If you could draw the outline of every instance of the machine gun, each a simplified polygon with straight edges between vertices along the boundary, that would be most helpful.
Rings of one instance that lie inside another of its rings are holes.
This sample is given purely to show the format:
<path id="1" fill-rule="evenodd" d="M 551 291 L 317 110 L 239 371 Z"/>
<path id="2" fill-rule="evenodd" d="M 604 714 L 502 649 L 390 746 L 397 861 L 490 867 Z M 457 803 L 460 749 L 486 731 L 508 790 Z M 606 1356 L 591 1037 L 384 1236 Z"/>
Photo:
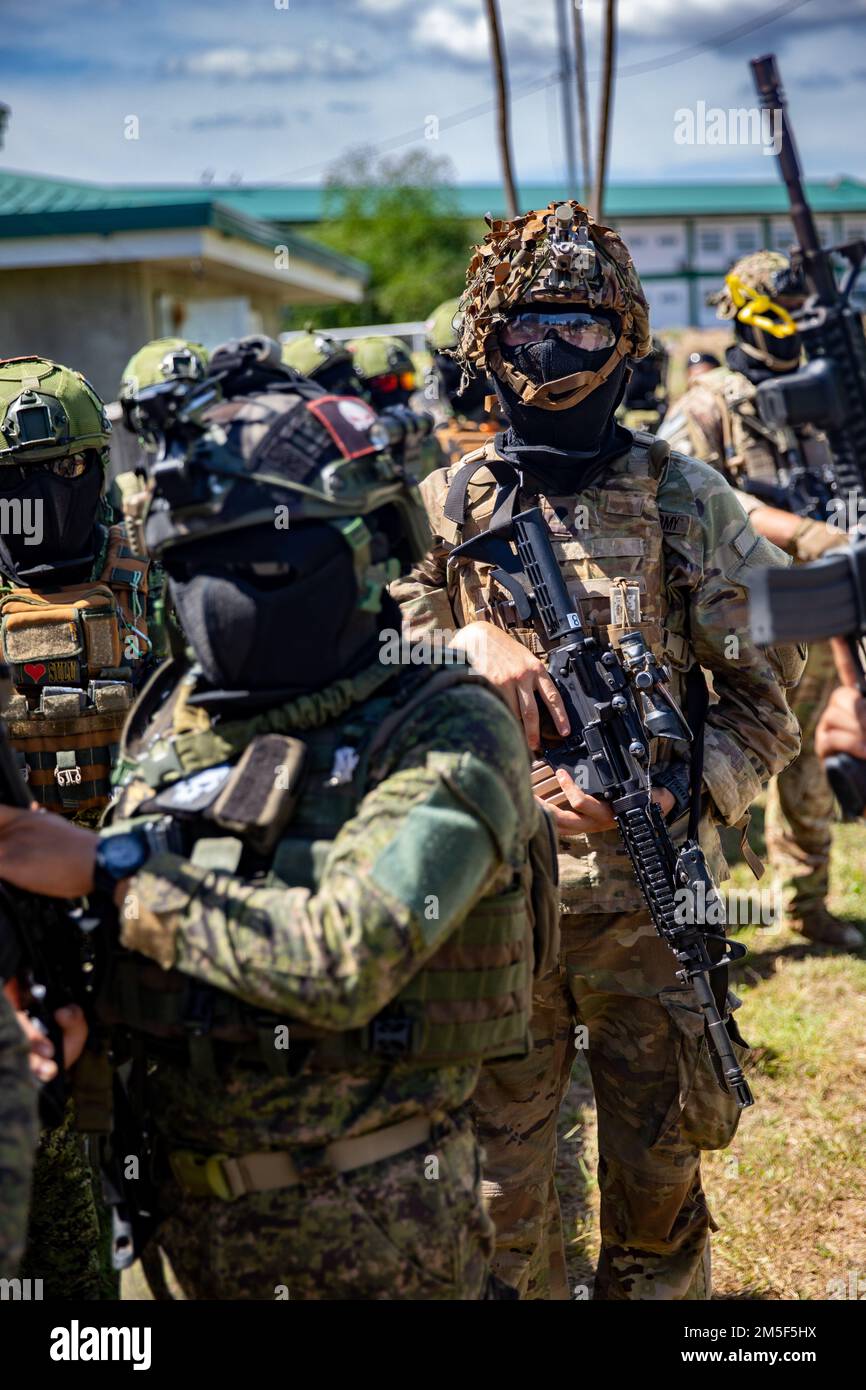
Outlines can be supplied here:
<path id="1" fill-rule="evenodd" d="M 63 1066 L 63 1038 L 54 1016 L 57 1009 L 69 1003 L 79 1003 L 87 1013 L 91 1011 L 96 983 L 96 955 L 94 933 L 99 921 L 86 915 L 80 906 L 70 907 L 66 902 L 25 892 L 4 883 L 0 887 L 0 984 L 6 984 L 15 1006 L 27 1012 L 53 1044 L 58 1071 L 54 1081 L 44 1084 L 40 1093 L 40 1113 L 43 1126 L 52 1127 L 62 1120 L 68 1091 Z M 25 809 L 31 806 L 31 798 L 14 757 L 4 719 L 0 718 L 0 803 Z M 8 667 L 0 665 L 0 710 L 6 709 L 11 689 Z"/>
<path id="2" fill-rule="evenodd" d="M 691 904 L 718 900 L 696 832 L 679 850 L 674 846 L 658 804 L 652 801 L 649 768 L 651 730 L 668 737 L 692 738 L 684 717 L 666 687 L 666 675 L 637 631 L 623 634 L 619 652 L 588 635 L 564 582 L 541 511 L 536 506 L 513 517 L 509 525 L 474 537 L 451 550 L 449 564 L 466 555 L 494 563 L 492 577 L 510 592 L 520 622 L 535 624 L 548 647 L 548 670 L 563 700 L 571 730 L 565 738 L 542 737 L 542 757 L 552 769 L 565 768 L 584 791 L 608 802 L 657 931 L 679 961 L 678 979 L 696 992 L 719 1078 L 741 1109 L 753 1104 L 753 1097 L 738 1062 L 710 980 L 710 973 L 745 955 L 745 948 L 695 921 L 694 911 L 681 916 L 676 898 Z"/>
<path id="3" fill-rule="evenodd" d="M 775 56 L 769 55 L 750 62 L 762 108 L 781 117 L 781 141 L 778 153 L 779 166 L 787 190 L 797 243 L 792 255 L 791 276 L 804 282 L 809 297 L 794 317 L 807 359 L 806 366 L 758 388 L 760 415 L 772 429 L 793 429 L 807 423 L 825 431 L 832 460 L 833 486 L 838 499 L 866 499 L 866 342 L 861 317 L 849 300 L 866 254 L 866 242 L 860 240 L 833 248 L 822 247 L 802 182 L 801 171 Z M 842 285 L 837 283 L 834 261 L 840 259 L 848 266 Z"/>

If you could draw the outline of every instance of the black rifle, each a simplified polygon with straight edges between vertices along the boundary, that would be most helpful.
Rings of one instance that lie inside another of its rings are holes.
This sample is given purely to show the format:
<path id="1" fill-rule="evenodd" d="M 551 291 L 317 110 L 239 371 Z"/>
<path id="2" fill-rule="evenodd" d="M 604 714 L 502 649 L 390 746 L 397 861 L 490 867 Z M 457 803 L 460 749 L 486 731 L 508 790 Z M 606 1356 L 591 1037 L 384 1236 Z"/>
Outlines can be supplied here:
<path id="1" fill-rule="evenodd" d="M 684 718 L 666 688 L 666 673 L 647 649 L 639 631 L 623 634 L 620 653 L 586 634 L 555 557 L 543 515 L 536 506 L 513 517 L 510 524 L 468 540 L 452 550 L 449 562 L 469 555 L 496 564 L 491 576 L 510 592 L 520 622 L 536 622 L 548 646 L 548 670 L 563 700 L 571 730 L 567 738 L 542 739 L 542 757 L 552 769 L 565 768 L 584 791 L 609 803 L 655 927 L 681 965 L 676 977 L 695 991 L 721 1081 L 742 1109 L 753 1104 L 753 1097 L 738 1062 L 709 978 L 711 972 L 745 955 L 745 948 L 693 921 L 678 921 L 677 893 L 683 893 L 694 919 L 696 902 L 719 901 L 696 835 L 676 850 L 658 805 L 652 800 L 649 773 L 649 729 L 667 729 L 667 736 L 691 737 Z"/>
<path id="2" fill-rule="evenodd" d="M 0 885 L 0 935 L 2 939 L 2 979 L 16 981 L 19 1004 L 52 1041 L 58 1072 L 53 1082 L 43 1084 L 40 1093 L 40 1112 L 43 1125 L 50 1128 L 62 1120 L 68 1088 L 63 1065 L 63 1038 L 54 1016 L 56 1009 L 73 1002 L 81 1005 L 86 1013 L 91 1009 L 96 977 L 93 928 L 98 924 L 79 907 L 70 907 L 66 901 L 28 893 L 6 884 Z M 27 809 L 32 801 L 14 756 L 4 720 L 0 716 L 0 803 Z M 6 708 L 11 688 L 8 668 L 0 663 L 0 710 Z"/>
<path id="3" fill-rule="evenodd" d="M 854 665 L 859 693 L 866 698 L 866 665 L 863 654 L 863 642 L 866 637 L 866 539 L 848 547 L 835 550 L 813 563 L 784 569 L 757 569 L 750 581 L 750 611 L 753 640 L 762 645 L 786 645 L 801 641 L 818 641 L 836 636 L 846 638 Z M 849 754 L 833 754 L 823 763 L 835 796 L 846 818 L 858 818 L 866 812 L 866 762 Z"/>
<path id="4" fill-rule="evenodd" d="M 751 61 L 755 85 L 764 110 L 781 115 L 781 142 L 778 154 L 779 167 L 788 192 L 791 215 L 798 244 L 792 253 L 791 280 L 804 282 L 809 297 L 794 317 L 807 359 L 806 366 L 759 387 L 760 415 L 773 428 L 794 430 L 805 422 L 825 431 L 831 456 L 835 494 L 845 504 L 866 497 L 866 340 L 860 316 L 849 300 L 866 254 L 866 242 L 860 240 L 830 249 L 822 247 L 802 182 L 801 171 L 774 54 Z M 834 262 L 840 259 L 848 265 L 843 285 L 837 283 Z"/>

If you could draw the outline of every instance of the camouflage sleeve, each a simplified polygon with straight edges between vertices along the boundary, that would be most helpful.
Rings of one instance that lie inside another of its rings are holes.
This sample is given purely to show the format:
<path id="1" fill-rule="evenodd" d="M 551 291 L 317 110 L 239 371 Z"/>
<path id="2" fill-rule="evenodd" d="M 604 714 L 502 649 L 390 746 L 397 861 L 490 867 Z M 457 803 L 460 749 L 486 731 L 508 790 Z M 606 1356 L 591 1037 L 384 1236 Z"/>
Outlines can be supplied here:
<path id="1" fill-rule="evenodd" d="M 38 1132 L 36 1090 L 30 1076 L 27 1045 L 12 1007 L 4 994 L 0 990 L 0 1277 L 14 1277 L 24 1249 L 32 1167 Z"/>
<path id="2" fill-rule="evenodd" d="M 153 859 L 131 884 L 136 914 L 122 925 L 125 945 L 263 1008 L 336 1030 L 363 1025 L 391 999 L 437 949 L 481 897 L 509 883 L 522 862 L 538 813 L 530 791 L 526 745 L 515 720 L 497 696 L 483 687 L 464 687 L 435 696 L 399 733 L 394 770 L 365 796 L 354 818 L 342 827 L 329 853 L 317 891 L 257 885 L 216 871 L 204 871 L 169 853 Z"/>
<path id="3" fill-rule="evenodd" d="M 409 572 L 390 586 L 390 595 L 400 604 L 404 623 L 415 638 L 435 630 L 451 631 L 461 625 L 453 606 L 448 584 L 447 557 L 456 539 L 456 527 L 445 518 L 443 510 L 451 478 L 451 470 L 446 468 L 433 473 L 422 482 L 420 489 L 433 537 L 431 549 L 426 557 Z"/>
<path id="4" fill-rule="evenodd" d="M 657 432 L 658 437 L 666 439 L 670 443 L 672 451 L 707 462 L 721 473 L 724 469 L 725 452 L 721 411 L 718 400 L 708 391 L 695 384 L 669 409 Z"/>
<path id="5" fill-rule="evenodd" d="M 665 512 L 677 512 L 689 517 L 685 529 L 667 534 L 665 544 L 669 559 L 666 582 L 686 609 L 686 631 L 690 633 L 693 655 L 711 675 L 716 700 L 709 709 L 705 731 L 704 782 L 721 820 L 736 825 L 771 776 L 783 769 L 799 753 L 799 727 L 787 704 L 784 688 L 799 680 L 805 661 L 805 648 L 787 647 L 764 653 L 751 639 L 748 617 L 748 588 L 751 572 L 758 566 L 789 564 L 782 552 L 754 531 L 740 504 L 739 495 L 709 465 L 674 455 L 659 491 L 659 506 Z"/>

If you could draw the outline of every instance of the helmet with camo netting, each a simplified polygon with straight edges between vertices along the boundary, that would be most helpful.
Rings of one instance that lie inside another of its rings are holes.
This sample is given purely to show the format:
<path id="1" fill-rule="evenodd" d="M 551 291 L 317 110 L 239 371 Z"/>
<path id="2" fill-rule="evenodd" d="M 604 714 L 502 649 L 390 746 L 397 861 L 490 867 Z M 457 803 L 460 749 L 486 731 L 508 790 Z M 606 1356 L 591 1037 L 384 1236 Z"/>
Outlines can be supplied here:
<path id="1" fill-rule="evenodd" d="M 169 379 L 182 378 L 201 380 L 206 374 L 208 362 L 208 353 L 202 345 L 180 337 L 166 337 L 153 340 L 143 346 L 131 357 L 122 374 L 119 392 L 119 399 L 131 397 L 143 388 Z"/>
<path id="2" fill-rule="evenodd" d="M 107 465 L 110 424 L 102 401 L 83 374 L 39 356 L 0 360 L 0 463 L 35 463 L 74 456 L 92 450 L 98 453 L 103 466 Z"/>
<path id="3" fill-rule="evenodd" d="M 525 405 L 563 411 L 577 404 L 606 379 L 623 358 L 640 359 L 651 350 L 648 305 L 630 254 L 618 233 L 594 221 L 582 205 L 572 200 L 555 202 L 510 221 L 493 220 L 482 244 L 476 247 L 467 272 L 467 285 L 459 303 L 463 316 L 457 353 L 466 371 L 489 371 L 508 384 Z M 502 356 L 498 336 L 503 323 L 520 308 L 534 303 L 574 305 L 613 310 L 621 320 L 621 331 L 608 359 L 595 372 L 579 372 L 553 382 L 535 383 Z"/>
<path id="4" fill-rule="evenodd" d="M 759 296 L 764 296 L 788 309 L 800 307 L 805 297 L 805 287 L 793 270 L 787 256 L 776 251 L 762 250 L 742 258 L 731 268 L 721 289 L 707 296 L 707 305 L 715 305 L 717 318 L 724 320 L 739 318 L 743 305 L 735 302 L 735 288 L 739 285 Z"/>

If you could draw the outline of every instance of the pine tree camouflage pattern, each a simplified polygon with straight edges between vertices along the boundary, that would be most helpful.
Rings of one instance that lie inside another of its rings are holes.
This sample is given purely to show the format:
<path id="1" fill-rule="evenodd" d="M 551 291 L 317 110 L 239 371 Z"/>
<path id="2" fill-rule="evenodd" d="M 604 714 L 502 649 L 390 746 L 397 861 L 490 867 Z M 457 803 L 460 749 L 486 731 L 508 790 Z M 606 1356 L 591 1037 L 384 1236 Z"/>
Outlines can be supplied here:
<path id="1" fill-rule="evenodd" d="M 493 910 L 524 861 L 538 815 L 529 787 L 527 755 L 518 727 L 503 703 L 481 682 L 434 694 L 401 724 L 387 746 L 387 773 L 365 793 L 331 775 L 363 727 L 377 727 L 393 705 L 388 669 L 379 665 L 371 672 L 262 717 L 264 728 L 289 730 L 307 744 L 306 773 L 294 815 L 264 879 L 202 866 L 199 840 L 186 858 L 166 853 L 151 860 L 131 882 L 132 914 L 122 914 L 123 962 L 134 969 L 140 998 L 191 980 L 213 988 L 217 1001 L 240 1001 L 261 1020 L 285 1020 L 291 1030 L 285 1075 L 270 1075 L 255 1043 L 239 1051 L 212 1032 L 218 1071 L 200 1074 L 182 1042 L 146 1038 L 157 1062 L 148 1079 L 148 1107 L 164 1149 L 235 1155 L 285 1148 L 304 1172 L 301 1184 L 247 1194 L 232 1202 L 188 1194 L 168 1177 L 160 1192 L 161 1224 L 141 1263 L 124 1280 L 124 1297 L 340 1299 L 478 1298 L 485 1289 L 493 1229 L 481 1202 L 479 1151 L 464 1108 L 480 1073 L 476 1056 L 441 1064 L 388 1059 L 362 1049 L 360 1032 L 435 959 L 434 968 L 478 968 L 482 946 L 461 945 L 457 961 L 447 943 L 470 911 Z M 242 751 L 251 729 L 221 724 L 203 731 L 176 690 L 128 755 L 131 767 L 110 830 L 134 823 L 137 809 L 153 791 L 141 779 L 150 736 L 173 730 L 187 772 Z M 415 1116 L 430 1116 L 433 1135 L 416 1148 L 337 1176 L 322 1161 L 322 1150 L 336 1140 L 367 1135 Z M 520 978 L 526 981 L 520 1051 L 526 1051 L 532 948 L 521 894 Z M 127 967 L 122 996 L 125 1024 L 137 1014 Z M 498 966 L 513 972 L 504 944 Z"/>
<path id="2" fill-rule="evenodd" d="M 0 989 L 0 1278 L 16 1278 L 24 1247 L 32 1169 L 38 1130 L 36 1089 L 30 1075 L 27 1044 L 12 1007 L 5 994 Z"/>
<path id="3" fill-rule="evenodd" d="M 487 1064 L 473 1102 L 485 1154 L 484 1184 L 498 1230 L 494 1271 L 529 1297 L 568 1298 L 559 1205 L 554 1184 L 556 1121 L 573 1062 L 576 1025 L 585 1025 L 599 1120 L 602 1251 L 593 1296 L 606 1299 L 689 1299 L 710 1297 L 708 1234 L 713 1226 L 700 1181 L 700 1151 L 728 1145 L 738 1127 L 736 1106 L 714 1081 L 695 995 L 676 981 L 674 956 L 655 934 L 616 831 L 561 840 L 562 942 L 559 971 L 537 982 L 533 1017 L 534 1051 L 523 1061 Z M 661 471 L 652 462 L 649 437 L 639 435 L 631 451 L 609 464 L 600 483 L 570 497 L 519 497 L 518 509 L 537 501 L 546 517 L 563 575 L 585 621 L 615 643 L 625 630 L 639 628 L 651 649 L 673 669 L 672 693 L 681 695 L 685 672 L 695 658 L 711 673 L 715 692 L 705 728 L 703 844 L 718 879 L 726 873 L 715 824 L 739 824 L 766 780 L 795 757 L 800 740 L 782 688 L 797 682 L 805 652 L 789 648 L 767 655 L 751 644 L 745 590 L 753 566 L 787 563 L 777 548 L 755 534 L 732 488 L 708 465 L 675 454 Z M 482 469 L 468 486 L 466 523 L 460 532 L 442 510 L 454 470 L 445 469 L 421 485 L 435 541 L 428 559 L 391 587 L 413 636 L 485 619 L 503 627 L 539 655 L 543 649 L 534 632 L 515 626 L 515 614 L 484 563 L 468 560 L 446 569 L 450 548 L 486 527 L 493 508 L 494 478 Z M 654 746 L 655 765 L 671 755 Z M 671 833 L 685 834 L 685 817 Z"/>

